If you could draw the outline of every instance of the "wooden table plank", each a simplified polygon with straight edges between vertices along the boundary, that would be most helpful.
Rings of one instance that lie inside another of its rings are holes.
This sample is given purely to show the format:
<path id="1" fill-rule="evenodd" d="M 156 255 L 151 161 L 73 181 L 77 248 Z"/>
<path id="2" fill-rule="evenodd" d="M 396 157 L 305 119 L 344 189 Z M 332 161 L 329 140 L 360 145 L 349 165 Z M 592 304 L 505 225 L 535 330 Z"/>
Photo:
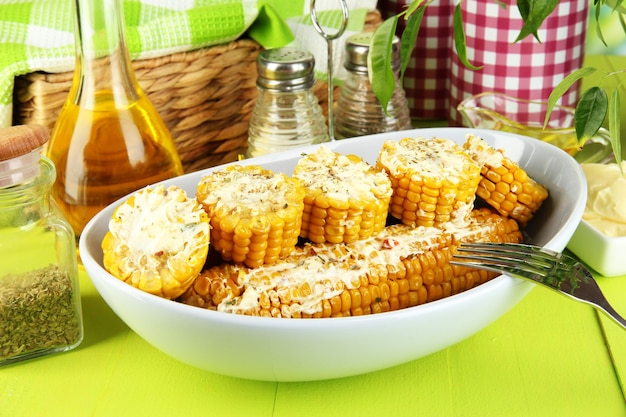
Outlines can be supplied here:
<path id="1" fill-rule="evenodd" d="M 367 375 L 330 381 L 299 384 L 278 384 L 275 417 L 287 417 L 296 414 L 301 417 L 325 415 L 357 416 L 374 415 L 413 416 L 417 415 L 458 416 L 587 416 L 591 415 L 626 416 L 626 409 L 595 314 L 590 307 L 575 303 L 541 288 L 536 288 L 521 303 L 492 325 L 470 338 L 448 349 L 401 366 Z M 393 354 L 393 341 L 390 341 L 389 350 L 380 354 Z M 363 345 L 354 349 L 366 349 Z"/>

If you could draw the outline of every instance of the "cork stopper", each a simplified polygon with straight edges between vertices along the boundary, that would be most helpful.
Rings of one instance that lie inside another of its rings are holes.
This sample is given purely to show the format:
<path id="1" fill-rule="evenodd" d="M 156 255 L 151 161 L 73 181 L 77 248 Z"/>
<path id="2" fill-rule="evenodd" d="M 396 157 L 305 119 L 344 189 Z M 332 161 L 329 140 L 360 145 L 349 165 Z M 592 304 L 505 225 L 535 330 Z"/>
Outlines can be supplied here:
<path id="1" fill-rule="evenodd" d="M 41 157 L 40 149 L 49 139 L 49 131 L 45 127 L 38 125 L 21 125 L 5 128 L 0 128 L 0 190 L 29 180 L 38 176 L 40 172 L 39 164 Z"/>
<path id="2" fill-rule="evenodd" d="M 45 126 L 31 124 L 33 125 L 21 125 L 4 128 L 0 128 L 0 161 L 12 159 L 25 155 L 42 146 L 49 140 L 49 131 Z"/>

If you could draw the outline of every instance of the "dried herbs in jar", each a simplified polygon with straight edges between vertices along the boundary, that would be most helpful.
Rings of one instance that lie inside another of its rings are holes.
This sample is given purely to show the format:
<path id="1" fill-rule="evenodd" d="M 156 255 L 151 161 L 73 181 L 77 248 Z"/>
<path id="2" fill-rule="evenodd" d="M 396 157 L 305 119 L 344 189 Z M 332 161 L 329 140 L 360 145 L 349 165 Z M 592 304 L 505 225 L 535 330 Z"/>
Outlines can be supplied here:
<path id="1" fill-rule="evenodd" d="M 83 334 L 75 240 L 73 230 L 57 208 L 50 196 L 50 189 L 55 180 L 55 168 L 51 161 L 41 156 L 41 148 L 49 137 L 47 130 L 40 126 L 14 126 L 9 128 L 0 129 L 0 365 L 75 348 L 82 340 Z"/>
<path id="2" fill-rule="evenodd" d="M 0 361 L 30 352 L 72 346 L 81 340 L 81 320 L 75 306 L 74 284 L 71 276 L 56 265 L 51 266 L 17 275 L 10 275 L 0 278 Z"/>

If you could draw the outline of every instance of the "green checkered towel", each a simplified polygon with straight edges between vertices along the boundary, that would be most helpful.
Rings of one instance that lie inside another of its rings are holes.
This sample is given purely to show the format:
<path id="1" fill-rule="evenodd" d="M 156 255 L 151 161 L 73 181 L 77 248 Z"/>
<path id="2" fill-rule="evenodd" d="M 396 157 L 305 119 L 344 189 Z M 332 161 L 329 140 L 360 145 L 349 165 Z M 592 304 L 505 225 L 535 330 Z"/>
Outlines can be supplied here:
<path id="1" fill-rule="evenodd" d="M 230 42 L 243 34 L 258 16 L 257 0 L 124 0 L 128 46 L 132 59 L 143 59 Z M 73 0 L 13 0 L 0 2 L 0 127 L 10 126 L 12 121 L 12 97 L 14 85 L 14 77 L 36 71 L 63 72 L 72 70 L 75 62 Z"/>

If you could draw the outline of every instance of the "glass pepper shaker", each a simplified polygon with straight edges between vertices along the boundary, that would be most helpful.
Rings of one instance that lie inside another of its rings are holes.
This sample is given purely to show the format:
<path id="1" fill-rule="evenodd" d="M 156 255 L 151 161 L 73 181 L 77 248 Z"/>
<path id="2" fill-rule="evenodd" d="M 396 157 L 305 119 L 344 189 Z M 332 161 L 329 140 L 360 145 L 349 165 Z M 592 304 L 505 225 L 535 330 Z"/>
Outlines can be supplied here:
<path id="1" fill-rule="evenodd" d="M 330 140 L 325 120 L 318 100 L 313 92 L 315 59 L 311 53 L 296 48 L 286 47 L 267 50 L 260 53 L 257 59 L 257 77 L 258 96 L 250 120 L 247 156 L 253 157 L 307 145 L 326 142 Z"/>
<path id="2" fill-rule="evenodd" d="M 346 41 L 345 49 L 344 66 L 347 71 L 346 79 L 340 90 L 334 117 L 335 131 L 335 137 L 339 139 L 385 132 L 412 129 L 409 110 L 404 90 L 398 83 L 391 99 L 387 107 L 388 114 L 385 114 L 384 110 L 372 90 L 368 75 L 367 60 L 372 33 L 366 32 L 350 36 Z M 395 36 L 392 45 L 392 69 L 397 81 L 400 74 L 400 40 Z"/>
<path id="3" fill-rule="evenodd" d="M 56 173 L 54 164 L 47 158 L 41 155 L 43 147 L 50 137 L 46 127 L 35 125 L 25 125 L 0 129 L 0 365 L 11 363 L 57 352 L 69 350 L 79 345 L 83 337 L 83 329 L 74 231 L 56 205 L 50 194 Z"/>

